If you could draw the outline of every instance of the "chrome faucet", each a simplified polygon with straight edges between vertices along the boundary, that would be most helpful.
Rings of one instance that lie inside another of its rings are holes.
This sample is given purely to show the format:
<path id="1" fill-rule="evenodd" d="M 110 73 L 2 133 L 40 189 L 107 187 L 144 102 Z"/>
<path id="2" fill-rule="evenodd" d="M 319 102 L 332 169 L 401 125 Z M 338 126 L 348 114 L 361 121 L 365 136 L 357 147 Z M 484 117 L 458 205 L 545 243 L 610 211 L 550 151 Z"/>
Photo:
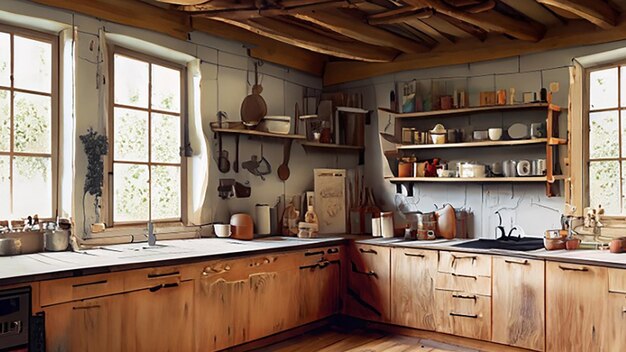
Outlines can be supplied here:
<path id="1" fill-rule="evenodd" d="M 148 245 L 151 246 L 156 246 L 156 236 L 154 232 L 154 224 L 153 222 L 149 220 L 147 224 L 148 241 Z"/>

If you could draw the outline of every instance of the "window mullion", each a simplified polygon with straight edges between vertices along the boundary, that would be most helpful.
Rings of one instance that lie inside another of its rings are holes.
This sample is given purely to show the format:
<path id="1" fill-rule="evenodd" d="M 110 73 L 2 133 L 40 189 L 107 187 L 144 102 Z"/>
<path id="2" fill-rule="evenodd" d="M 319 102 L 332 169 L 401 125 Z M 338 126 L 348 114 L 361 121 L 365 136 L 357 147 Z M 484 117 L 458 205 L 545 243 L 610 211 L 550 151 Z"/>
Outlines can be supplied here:
<path id="1" fill-rule="evenodd" d="M 149 63 L 148 68 L 148 119 L 148 173 L 149 195 L 148 200 L 149 216 L 149 220 L 152 221 L 152 157 L 152 133 L 152 93 L 152 63 Z"/>
<path id="2" fill-rule="evenodd" d="M 14 67 L 15 60 L 14 53 L 14 37 L 13 33 L 10 33 L 10 88 L 9 92 L 10 96 L 10 133 L 9 156 L 9 185 L 10 189 L 9 194 L 9 204 L 10 214 L 13 215 L 14 209 L 14 176 L 13 178 L 14 169 L 13 165 L 14 161 L 14 114 Z"/>
<path id="3" fill-rule="evenodd" d="M 619 158 L 618 162 L 619 166 L 619 177 L 618 175 L 619 183 L 619 199 L 620 213 L 624 212 L 623 211 L 623 203 L 624 199 L 623 188 L 623 176 L 622 157 L 623 159 L 622 150 L 622 136 L 621 115 L 622 111 L 621 110 L 621 66 L 618 66 L 617 69 L 618 80 L 617 84 L 618 96 L 617 94 L 618 104 L 617 116 L 618 122 L 618 154 Z"/>

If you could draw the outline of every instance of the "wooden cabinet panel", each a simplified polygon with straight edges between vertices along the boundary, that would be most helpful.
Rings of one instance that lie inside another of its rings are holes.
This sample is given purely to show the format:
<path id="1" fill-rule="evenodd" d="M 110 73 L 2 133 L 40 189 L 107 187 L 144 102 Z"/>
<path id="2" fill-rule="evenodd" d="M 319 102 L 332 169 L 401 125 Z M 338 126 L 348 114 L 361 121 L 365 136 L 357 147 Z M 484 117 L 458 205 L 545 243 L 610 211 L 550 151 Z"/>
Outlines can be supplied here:
<path id="1" fill-rule="evenodd" d="M 608 293 L 607 310 L 607 314 L 606 318 L 607 324 L 603 341 L 605 341 L 606 350 L 613 352 L 623 351 L 626 345 L 626 294 L 622 293 Z"/>
<path id="2" fill-rule="evenodd" d="M 340 290 L 341 270 L 341 262 L 337 259 L 333 260 L 320 260 L 319 262 L 311 264 L 307 263 L 299 267 L 299 286 L 298 297 L 299 301 L 298 320 L 298 324 L 304 324 L 328 317 L 338 311 Z"/>
<path id="3" fill-rule="evenodd" d="M 182 265 L 178 266 L 171 266 L 151 268 L 142 269 L 129 271 L 121 273 L 124 279 L 124 289 L 126 292 L 144 289 L 153 287 L 160 285 L 179 283 L 193 278 L 194 266 L 190 265 Z"/>
<path id="4" fill-rule="evenodd" d="M 137 291 L 126 294 L 124 314 L 124 351 L 191 351 L 193 347 L 193 318 L 194 290 L 192 281 L 187 281 L 177 284 L 168 284 L 149 289 Z"/>
<path id="5" fill-rule="evenodd" d="M 439 261 L 438 272 L 451 273 L 459 275 L 482 276 L 491 277 L 491 257 L 488 255 L 484 255 L 468 253 L 441 251 L 439 253 Z"/>
<path id="6" fill-rule="evenodd" d="M 626 270 L 620 269 L 608 268 L 609 286 L 609 292 L 618 293 L 626 293 Z"/>
<path id="7" fill-rule="evenodd" d="M 435 299 L 434 285 L 438 259 L 438 252 L 434 251 L 400 248 L 392 248 L 391 253 L 391 320 L 393 324 L 427 330 L 435 330 Z"/>
<path id="8" fill-rule="evenodd" d="M 214 277 L 206 276 L 196 280 L 195 285 L 194 318 L 196 351 L 212 351 L 219 350 L 245 342 L 248 338 L 249 319 L 248 321 L 250 287 L 247 272 L 244 277 L 226 277 L 220 276 Z"/>
<path id="9" fill-rule="evenodd" d="M 540 351 L 545 349 L 545 265 L 544 261 L 502 257 L 493 257 L 493 292 L 492 296 L 493 314 L 492 320 L 493 322 L 492 341 L 503 344 Z"/>
<path id="10" fill-rule="evenodd" d="M 84 352 L 103 351 L 124 351 L 122 338 L 123 309 L 125 295 L 114 295 L 77 302 L 66 303 L 44 308 L 46 329 L 46 350 L 53 352 L 78 351 Z"/>
<path id="11" fill-rule="evenodd" d="M 483 340 L 491 340 L 491 301 L 490 297 L 473 294 L 468 294 L 451 291 L 435 290 L 437 311 L 436 315 L 437 323 L 437 327 L 436 331 L 460 336 Z"/>
<path id="12" fill-rule="evenodd" d="M 345 307 L 347 314 L 364 319 L 378 321 L 389 321 L 390 317 L 390 248 L 360 244 L 355 244 L 350 247 L 349 253 L 347 294 Z"/>
<path id="13" fill-rule="evenodd" d="M 101 274 L 46 281 L 42 281 L 40 285 L 40 302 L 42 306 L 46 306 L 56 304 L 115 294 L 124 292 L 124 286 L 122 274 Z"/>
<path id="14" fill-rule="evenodd" d="M 604 351 L 602 331 L 608 328 L 605 315 L 608 280 L 608 273 L 607 268 L 585 265 L 579 265 L 551 262 L 547 262 L 546 267 L 546 345 L 547 351 Z"/>
<path id="15" fill-rule="evenodd" d="M 491 296 L 491 279 L 490 277 L 460 274 L 454 274 L 438 272 L 436 275 L 436 281 L 435 285 L 436 289 L 452 291 L 459 291 L 482 295 L 487 296 Z"/>

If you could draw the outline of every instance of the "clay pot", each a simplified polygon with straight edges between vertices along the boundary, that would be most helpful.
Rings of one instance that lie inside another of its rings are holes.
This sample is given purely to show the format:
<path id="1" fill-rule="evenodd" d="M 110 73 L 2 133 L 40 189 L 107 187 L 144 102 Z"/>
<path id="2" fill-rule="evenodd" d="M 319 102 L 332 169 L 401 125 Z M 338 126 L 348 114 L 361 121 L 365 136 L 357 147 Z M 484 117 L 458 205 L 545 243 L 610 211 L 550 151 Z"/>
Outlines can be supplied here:
<path id="1" fill-rule="evenodd" d="M 456 234 L 456 216 L 454 208 L 450 204 L 446 204 L 443 208 L 436 211 L 437 225 L 438 230 L 437 232 L 438 236 L 447 239 L 453 239 Z"/>

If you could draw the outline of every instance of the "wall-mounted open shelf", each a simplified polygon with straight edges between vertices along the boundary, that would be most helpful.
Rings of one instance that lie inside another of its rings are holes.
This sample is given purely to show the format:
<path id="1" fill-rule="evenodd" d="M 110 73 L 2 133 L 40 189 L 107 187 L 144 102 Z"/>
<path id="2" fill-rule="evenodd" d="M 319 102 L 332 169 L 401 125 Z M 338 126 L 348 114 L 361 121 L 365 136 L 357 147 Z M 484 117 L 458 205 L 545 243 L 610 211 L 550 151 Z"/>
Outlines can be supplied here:
<path id="1" fill-rule="evenodd" d="M 280 134 L 258 131 L 257 130 L 239 129 L 217 128 L 211 127 L 213 132 L 218 133 L 231 134 L 235 134 L 251 136 L 256 137 L 263 137 L 281 139 L 303 140 L 307 138 L 303 135 L 295 134 Z"/>
<path id="2" fill-rule="evenodd" d="M 470 142 L 456 143 L 434 144 L 403 145 L 399 145 L 396 149 L 400 150 L 432 149 L 466 148 L 488 147 L 507 146 L 527 145 L 540 144 L 546 144 L 549 140 L 546 138 L 538 138 L 536 139 L 512 140 L 488 141 Z"/>
<path id="3" fill-rule="evenodd" d="M 442 182 L 465 183 L 491 183 L 514 182 L 524 183 L 533 182 L 555 182 L 553 181 L 564 179 L 564 176 L 560 175 L 554 175 L 553 180 L 549 180 L 547 176 L 512 177 L 492 177 L 474 178 L 442 177 L 396 177 L 388 178 L 386 179 L 393 183 L 407 183 L 430 182 Z"/>
<path id="4" fill-rule="evenodd" d="M 365 148 L 360 146 L 344 145 L 335 144 L 331 143 L 324 143 L 309 141 L 303 141 L 299 143 L 305 148 L 316 149 L 320 151 L 335 152 L 359 152 L 364 150 Z"/>
<path id="5" fill-rule="evenodd" d="M 527 103 L 525 104 L 502 105 L 473 107 L 442 110 L 438 110 L 421 112 L 403 113 L 395 112 L 387 108 L 378 108 L 379 111 L 392 114 L 397 118 L 422 118 L 467 115 L 474 113 L 508 111 L 538 109 L 546 109 L 551 104 L 545 103 Z"/>

